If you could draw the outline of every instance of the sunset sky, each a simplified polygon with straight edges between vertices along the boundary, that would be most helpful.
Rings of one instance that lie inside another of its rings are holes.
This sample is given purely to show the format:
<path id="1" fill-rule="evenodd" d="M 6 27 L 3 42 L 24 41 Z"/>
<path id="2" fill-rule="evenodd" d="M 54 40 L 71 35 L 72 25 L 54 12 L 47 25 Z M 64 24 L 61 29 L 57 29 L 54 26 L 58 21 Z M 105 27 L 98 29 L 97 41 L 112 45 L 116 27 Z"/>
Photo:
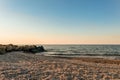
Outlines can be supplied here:
<path id="1" fill-rule="evenodd" d="M 6 44 L 10 43 L 15 44 L 120 44 L 120 0 L 0 0 L 0 44 Z"/>

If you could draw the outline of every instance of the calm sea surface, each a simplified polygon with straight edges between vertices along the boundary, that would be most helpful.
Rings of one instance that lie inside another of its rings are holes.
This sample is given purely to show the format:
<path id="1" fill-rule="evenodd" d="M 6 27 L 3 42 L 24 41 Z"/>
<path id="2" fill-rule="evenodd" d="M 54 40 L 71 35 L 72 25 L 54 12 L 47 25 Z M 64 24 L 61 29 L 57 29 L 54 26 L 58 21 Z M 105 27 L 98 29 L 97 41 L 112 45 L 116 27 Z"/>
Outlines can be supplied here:
<path id="1" fill-rule="evenodd" d="M 74 57 L 78 57 L 82 56 L 87 57 L 85 56 L 89 57 L 87 56 L 92 57 L 102 57 L 115 58 L 119 58 L 120 54 L 120 45 L 44 45 L 44 46 L 47 51 L 48 52 L 44 52 L 45 55 L 48 56 L 61 56 Z"/>

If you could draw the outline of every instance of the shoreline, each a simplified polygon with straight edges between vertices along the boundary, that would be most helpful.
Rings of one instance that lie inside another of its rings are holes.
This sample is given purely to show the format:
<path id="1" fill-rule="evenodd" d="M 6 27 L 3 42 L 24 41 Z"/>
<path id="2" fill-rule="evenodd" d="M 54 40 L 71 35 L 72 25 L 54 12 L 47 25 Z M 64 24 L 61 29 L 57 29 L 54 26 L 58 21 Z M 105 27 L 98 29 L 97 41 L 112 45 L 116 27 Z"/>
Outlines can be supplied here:
<path id="1" fill-rule="evenodd" d="M 109 64 L 118 64 L 119 65 L 120 64 L 120 60 L 110 59 L 104 58 L 100 58 L 90 57 L 92 56 L 88 57 L 89 56 L 85 57 L 61 57 L 57 56 L 56 58 L 64 59 L 73 60 L 78 60 L 79 61 L 80 60 L 84 62 L 89 62 L 96 63 Z"/>

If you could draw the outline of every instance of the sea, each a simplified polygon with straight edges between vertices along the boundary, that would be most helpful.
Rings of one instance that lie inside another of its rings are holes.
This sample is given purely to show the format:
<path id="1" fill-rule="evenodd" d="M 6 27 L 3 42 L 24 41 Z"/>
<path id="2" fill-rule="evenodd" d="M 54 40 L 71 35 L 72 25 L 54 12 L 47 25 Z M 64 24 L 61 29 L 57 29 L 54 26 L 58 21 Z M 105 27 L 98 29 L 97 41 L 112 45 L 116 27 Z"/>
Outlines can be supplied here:
<path id="1" fill-rule="evenodd" d="M 42 53 L 46 56 L 52 56 L 67 57 L 86 57 L 101 58 L 116 59 L 120 59 L 120 45 L 43 45 L 46 50 L 46 52 Z"/>

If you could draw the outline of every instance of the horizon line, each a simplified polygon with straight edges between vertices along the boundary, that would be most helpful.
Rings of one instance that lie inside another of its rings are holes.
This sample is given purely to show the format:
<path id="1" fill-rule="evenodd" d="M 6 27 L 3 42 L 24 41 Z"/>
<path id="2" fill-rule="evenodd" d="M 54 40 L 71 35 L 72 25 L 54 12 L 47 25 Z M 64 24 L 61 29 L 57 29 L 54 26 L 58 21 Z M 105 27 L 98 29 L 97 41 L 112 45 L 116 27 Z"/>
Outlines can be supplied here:
<path id="1" fill-rule="evenodd" d="M 38 43 L 38 44 L 34 44 L 34 43 L 28 44 L 26 43 L 26 44 L 22 44 L 22 43 L 21 44 L 18 43 L 18 44 L 15 43 L 15 44 L 11 43 L 2 44 L 3 45 L 13 44 L 13 45 L 120 45 L 120 43 L 117 44 L 112 44 L 112 43 L 110 43 L 108 44 L 108 43 L 105 43 L 105 44 L 99 43 L 97 44 L 97 43 L 94 43 L 94 44 L 91 43 L 91 44 L 88 43 L 88 44 L 85 44 L 83 43 L 83 44 L 77 44 L 77 43 L 74 43 L 74 44 L 72 43 L 70 44 L 68 43 L 68 44 L 61 43 L 61 44 L 54 44 L 55 43 L 51 44 L 50 42 L 49 44 L 46 43 L 46 44 L 40 44 Z M 1 44 L 1 43 L 0 43 Z"/>

